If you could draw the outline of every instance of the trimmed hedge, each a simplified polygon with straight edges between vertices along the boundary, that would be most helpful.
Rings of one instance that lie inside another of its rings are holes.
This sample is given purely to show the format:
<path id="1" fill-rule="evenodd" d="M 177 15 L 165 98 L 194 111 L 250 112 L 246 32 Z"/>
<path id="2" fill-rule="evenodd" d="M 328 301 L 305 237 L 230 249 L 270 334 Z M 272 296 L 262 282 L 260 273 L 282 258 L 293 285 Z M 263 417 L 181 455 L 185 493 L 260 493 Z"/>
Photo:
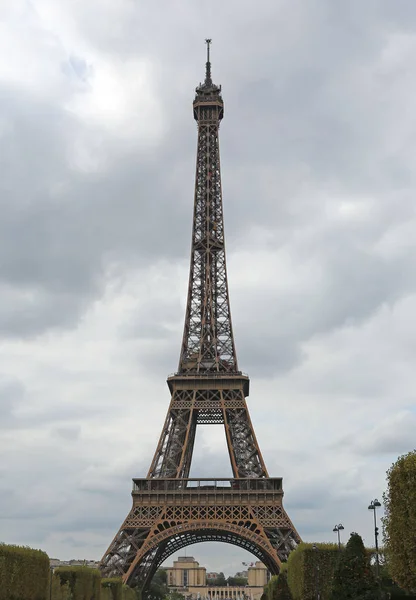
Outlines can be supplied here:
<path id="1" fill-rule="evenodd" d="M 70 587 L 69 582 L 61 583 L 60 577 L 54 573 L 51 575 L 52 579 L 50 583 L 51 587 L 50 594 L 52 600 L 72 600 L 72 596 Z"/>
<path id="2" fill-rule="evenodd" d="M 68 586 L 70 591 L 70 596 L 71 600 L 100 600 L 101 586 L 101 576 L 98 570 L 82 566 L 77 566 L 75 567 L 59 567 L 55 570 L 54 575 L 59 578 L 61 586 Z"/>
<path id="3" fill-rule="evenodd" d="M 317 550 L 313 549 L 313 545 L 308 543 L 301 543 L 294 551 L 290 553 L 287 564 L 288 570 L 288 582 L 290 590 L 294 600 L 316 600 L 318 587 L 321 600 L 330 600 L 332 593 L 332 585 L 335 569 L 339 559 L 340 553 L 337 544 L 323 543 L 315 544 Z"/>
<path id="4" fill-rule="evenodd" d="M 47 600 L 49 592 L 49 559 L 46 553 L 42 551 L 29 548 L 11 545 L 0 544 L 0 600 Z"/>
<path id="5" fill-rule="evenodd" d="M 123 586 L 121 578 L 103 578 L 101 581 L 101 600 L 123 600 Z"/>
<path id="6" fill-rule="evenodd" d="M 136 592 L 138 591 L 126 585 L 122 585 L 122 596 L 123 600 L 140 600 L 141 596 Z"/>

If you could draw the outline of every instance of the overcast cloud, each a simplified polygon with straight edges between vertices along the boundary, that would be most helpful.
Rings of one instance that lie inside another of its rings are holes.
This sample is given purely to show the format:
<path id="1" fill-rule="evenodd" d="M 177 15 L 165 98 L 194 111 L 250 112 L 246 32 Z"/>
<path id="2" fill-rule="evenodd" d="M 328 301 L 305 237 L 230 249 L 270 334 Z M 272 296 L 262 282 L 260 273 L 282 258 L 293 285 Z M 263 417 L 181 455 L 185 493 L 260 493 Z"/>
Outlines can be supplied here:
<path id="1" fill-rule="evenodd" d="M 0 541 L 39 547 L 58 558 L 100 558 L 129 510 L 131 478 L 146 476 L 170 399 L 164 378 L 177 367 L 186 299 L 193 196 L 196 131 L 191 108 L 195 87 L 204 76 L 204 37 L 212 37 L 213 79 L 224 88 L 225 115 L 220 132 L 231 305 L 240 367 L 251 376 L 250 411 L 269 473 L 284 479 L 286 509 L 305 541 L 336 540 L 331 528 L 340 522 L 372 543 L 372 519 L 366 505 L 385 490 L 385 472 L 398 455 L 415 448 L 416 254 L 416 108 L 416 5 L 408 0 L 261 0 L 212 0 L 209 4 L 187 0 L 150 2 L 125 0 L 17 0 L 0 3 L 0 451 Z M 192 475 L 230 475 L 223 431 L 213 426 L 198 431 Z M 205 544 L 187 550 L 209 569 L 233 574 L 249 556 L 237 548 Z"/>

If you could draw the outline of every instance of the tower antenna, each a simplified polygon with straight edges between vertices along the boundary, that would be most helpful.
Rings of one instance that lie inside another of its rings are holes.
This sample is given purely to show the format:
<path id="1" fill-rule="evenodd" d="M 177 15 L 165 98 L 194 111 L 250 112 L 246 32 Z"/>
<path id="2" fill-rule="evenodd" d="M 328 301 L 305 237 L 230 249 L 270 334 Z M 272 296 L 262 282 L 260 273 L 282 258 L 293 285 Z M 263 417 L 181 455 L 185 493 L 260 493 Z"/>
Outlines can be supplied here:
<path id="1" fill-rule="evenodd" d="M 206 72 L 205 83 L 208 85 L 212 84 L 211 73 L 210 52 L 210 46 L 212 42 L 212 39 L 207 39 L 205 40 L 207 47 L 207 53 Z"/>

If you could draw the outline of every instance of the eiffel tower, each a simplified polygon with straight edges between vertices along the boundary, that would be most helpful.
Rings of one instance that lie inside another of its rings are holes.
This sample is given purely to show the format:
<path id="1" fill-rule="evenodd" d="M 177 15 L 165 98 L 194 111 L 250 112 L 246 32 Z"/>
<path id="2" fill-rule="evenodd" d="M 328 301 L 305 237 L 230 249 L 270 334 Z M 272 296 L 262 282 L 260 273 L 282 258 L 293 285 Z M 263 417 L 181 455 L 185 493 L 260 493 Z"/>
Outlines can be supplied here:
<path id="1" fill-rule="evenodd" d="M 231 321 L 226 264 L 219 145 L 219 128 L 224 109 L 220 86 L 214 84 L 211 77 L 210 40 L 206 40 L 207 54 L 205 81 L 197 87 L 192 111 L 198 126 L 198 134 L 191 257 L 186 315 L 178 371 L 167 379 L 171 400 L 157 448 L 146 478 L 133 479 L 133 506 L 101 561 L 102 576 L 121 576 L 125 583 L 146 589 L 155 571 L 171 554 L 188 545 L 204 541 L 221 541 L 244 548 L 264 563 L 272 574 L 277 574 L 290 552 L 301 540 L 283 507 L 282 478 L 270 478 L 259 448 L 245 399 L 249 394 L 249 379 L 238 367 Z M 233 474 L 233 478 L 201 479 L 189 478 L 196 430 L 198 424 L 223 424 Z"/>

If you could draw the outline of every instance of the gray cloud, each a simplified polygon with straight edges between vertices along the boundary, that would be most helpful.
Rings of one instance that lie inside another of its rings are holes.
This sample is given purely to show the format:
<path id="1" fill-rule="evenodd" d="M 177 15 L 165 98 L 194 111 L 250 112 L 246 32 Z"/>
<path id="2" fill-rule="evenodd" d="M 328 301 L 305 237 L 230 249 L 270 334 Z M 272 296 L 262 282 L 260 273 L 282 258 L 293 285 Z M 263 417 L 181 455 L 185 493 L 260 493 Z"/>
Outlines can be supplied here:
<path id="1" fill-rule="evenodd" d="M 203 14 L 195 3 L 163 4 L 164 19 L 152 6 L 93 2 L 76 6 L 44 0 L 27 12 L 26 25 L 13 13 L 1 49 L 9 62 L 0 69 L 0 209 L 0 318 L 2 379 L 0 428 L 2 533 L 5 541 L 39 545 L 54 556 L 99 558 L 130 508 L 130 477 L 146 474 L 169 402 L 163 378 L 176 368 L 182 332 L 191 227 L 196 131 L 191 109 L 194 87 L 204 75 L 204 36 L 213 36 L 213 78 L 224 86 L 225 116 L 221 131 L 224 202 L 232 311 L 240 367 L 254 377 L 249 404 L 270 473 L 284 476 L 285 506 L 304 539 L 331 540 L 333 523 L 342 521 L 347 530 L 361 530 L 371 544 L 371 526 L 365 506 L 370 496 L 381 495 L 389 463 L 412 443 L 414 395 L 415 219 L 414 198 L 414 89 L 416 8 L 404 1 L 371 3 L 326 1 L 264 2 L 260 8 L 247 2 L 212 2 Z M 222 433 L 205 429 L 198 435 L 192 472 L 195 476 L 230 475 Z M 215 544 L 191 549 L 209 567 L 234 573 L 246 556 L 233 548 L 221 555 Z"/>

